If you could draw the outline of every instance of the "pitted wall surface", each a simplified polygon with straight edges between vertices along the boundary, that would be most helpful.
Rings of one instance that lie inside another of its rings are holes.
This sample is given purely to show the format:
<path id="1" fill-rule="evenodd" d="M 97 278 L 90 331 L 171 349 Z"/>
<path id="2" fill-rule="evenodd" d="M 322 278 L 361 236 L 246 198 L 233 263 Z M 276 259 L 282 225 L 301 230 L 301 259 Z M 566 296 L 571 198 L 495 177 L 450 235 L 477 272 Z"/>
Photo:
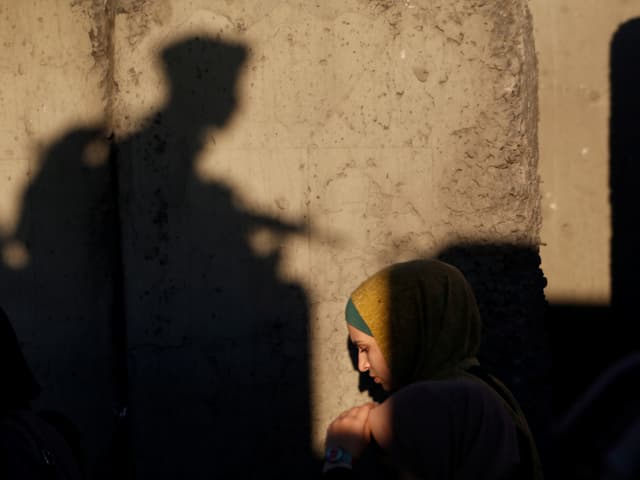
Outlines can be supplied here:
<path id="1" fill-rule="evenodd" d="M 123 270 L 106 270 L 95 288 L 108 305 L 92 304 L 107 321 L 122 301 L 121 321 L 126 327 L 130 432 L 136 475 L 162 478 L 189 473 L 194 478 L 212 478 L 216 471 L 242 466 L 246 477 L 275 475 L 279 459 L 300 459 L 292 468 L 301 475 L 314 467 L 327 423 L 342 410 L 368 399 L 349 357 L 343 313 L 347 296 L 367 276 L 394 261 L 438 254 L 459 265 L 483 294 L 478 298 L 492 328 L 483 354 L 489 364 L 499 365 L 540 425 L 544 422 L 546 350 L 538 316 L 543 300 L 537 249 L 540 218 L 537 167 L 537 76 L 530 17 L 524 0 L 476 1 L 348 1 L 300 2 L 279 0 L 224 2 L 166 0 L 154 1 L 79 2 L 55 13 L 93 19 L 76 25 L 81 43 L 78 89 L 55 89 L 53 93 L 77 107 L 83 87 L 98 113 L 85 124 L 106 123 L 98 142 L 80 126 L 64 126 L 42 109 L 36 117 L 51 124 L 35 136 L 47 144 L 62 133 L 76 139 L 76 151 L 98 151 L 108 137 L 111 161 L 92 169 L 97 186 L 77 194 L 45 190 L 37 215 L 57 213 L 65 202 L 92 206 L 79 230 L 95 239 L 96 252 L 75 251 L 66 261 L 87 271 L 72 280 L 94 278 L 96 256 Z M 5 167 L 23 183 L 4 194 L 19 216 L 24 214 L 33 184 L 56 182 L 56 176 L 26 176 L 19 160 L 11 156 Z M 34 331 L 42 322 L 13 297 L 11 311 L 35 360 L 42 354 Z M 23 104 L 4 120 L 8 125 L 29 109 Z M 1 281 L 7 285 L 18 267 L 6 265 Z M 2 211 L 7 236 L 14 235 L 9 213 Z M 67 305 L 48 307 L 56 317 L 67 314 Z M 111 355 L 110 342 L 90 350 Z M 211 452 L 226 452 L 218 463 L 209 462 Z M 63 155 L 74 162 L 82 156 L 72 149 Z M 68 373 L 58 365 L 55 378 L 68 378 Z M 76 172 L 67 182 L 87 182 Z M 229 450 L 229 444 L 244 444 L 244 450 Z M 517 348 L 504 347 L 515 335 Z M 60 238 L 54 227 L 46 235 Z M 45 256 L 39 271 L 47 271 Z"/>

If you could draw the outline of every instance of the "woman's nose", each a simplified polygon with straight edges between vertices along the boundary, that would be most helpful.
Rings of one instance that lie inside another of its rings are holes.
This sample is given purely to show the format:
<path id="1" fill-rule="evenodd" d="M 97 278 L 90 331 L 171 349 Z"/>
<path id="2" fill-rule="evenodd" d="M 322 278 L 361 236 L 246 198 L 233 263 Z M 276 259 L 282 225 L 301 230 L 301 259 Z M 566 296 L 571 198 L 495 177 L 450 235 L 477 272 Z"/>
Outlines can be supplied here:
<path id="1" fill-rule="evenodd" d="M 358 358 L 358 367 L 359 371 L 364 373 L 365 372 L 369 370 L 369 364 L 365 354 L 363 353 L 359 353 Z"/>

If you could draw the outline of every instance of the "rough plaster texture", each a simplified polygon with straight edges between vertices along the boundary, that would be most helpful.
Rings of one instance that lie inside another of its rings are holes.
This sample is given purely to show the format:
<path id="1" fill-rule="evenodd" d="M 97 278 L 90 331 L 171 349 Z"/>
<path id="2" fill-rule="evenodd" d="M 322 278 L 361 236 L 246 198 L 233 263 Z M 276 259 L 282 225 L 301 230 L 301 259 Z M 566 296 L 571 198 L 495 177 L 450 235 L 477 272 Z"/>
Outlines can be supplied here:
<path id="1" fill-rule="evenodd" d="M 541 253 L 544 271 L 549 283 L 546 294 L 551 302 L 577 302 L 585 304 L 608 304 L 611 296 L 610 255 L 611 251 L 610 160 L 609 144 L 611 44 L 616 31 L 624 22 L 640 16 L 640 7 L 635 1 L 619 0 L 605 3 L 565 0 L 554 2 L 530 0 L 533 17 L 539 66 L 540 89 L 540 167 L 543 214 Z"/>
<path id="2" fill-rule="evenodd" d="M 514 388 L 539 428 L 545 422 L 547 354 L 538 314 L 544 303 L 537 247 L 540 218 L 537 167 L 537 113 L 536 68 L 530 18 L 524 0 L 478 1 L 349 1 L 300 2 L 279 0 L 225 2 L 166 0 L 105 2 L 75 2 L 73 9 L 55 11 L 59 19 L 93 19 L 93 23 L 73 23 L 79 37 L 73 59 L 79 66 L 78 90 L 65 87 L 49 93 L 77 110 L 86 96 L 97 113 L 83 121 L 94 126 L 101 110 L 111 136 L 112 166 L 117 168 L 117 209 L 108 165 L 98 156 L 92 171 L 96 186 L 75 196 L 51 188 L 40 195 L 39 215 L 51 215 L 70 201 L 87 215 L 80 234 L 95 238 L 95 251 L 74 250 L 68 268 L 81 273 L 70 280 L 112 302 L 92 303 L 92 321 L 105 323 L 119 297 L 124 303 L 123 316 L 127 326 L 130 412 L 136 472 L 142 478 L 191 473 L 192 478 L 212 478 L 216 469 L 242 466 L 246 475 L 270 476 L 281 460 L 300 459 L 292 468 L 308 472 L 329 420 L 343 409 L 367 400 L 348 356 L 342 309 L 349 293 L 368 275 L 392 261 L 437 254 L 461 266 L 476 288 L 489 333 L 482 355 Z M 5 288 L 15 274 L 37 268 L 31 262 L 22 270 L 3 265 L 3 303 L 7 302 L 34 359 L 46 361 L 37 332 L 54 330 L 24 305 L 62 317 L 72 310 L 64 302 L 54 307 L 33 297 L 27 284 L 21 297 L 6 299 Z M 25 145 L 2 166 L 19 180 L 16 187 L 2 176 L 2 194 L 20 217 L 31 185 L 57 183 L 55 174 L 27 177 L 22 165 Z M 33 137 L 48 144 L 67 134 L 78 152 L 96 143 L 92 134 L 39 109 L 34 116 L 47 125 Z M 31 108 L 21 101 L 2 122 L 11 126 Z M 81 344 L 89 333 L 68 325 L 59 333 Z M 27 84 L 11 79 L 20 100 L 32 101 L 21 85 L 39 85 L 33 78 Z M 40 268 L 46 292 L 53 280 L 44 254 Z M 10 209 L 2 211 L 7 237 L 15 236 Z M 44 237 L 71 244 L 78 238 L 68 239 L 53 227 Z M 8 75 L 15 75 L 16 57 L 3 60 Z M 68 383 L 69 373 L 57 365 L 55 378 Z M 16 8 L 3 13 L 11 24 L 19 14 Z M 64 157 L 75 166 L 80 156 L 73 150 Z M 106 285 L 79 282 L 98 275 Z M 59 66 L 51 74 L 74 79 Z M 36 26 L 28 22 L 20 27 L 24 35 Z M 224 452 L 216 464 L 210 461 L 212 452 Z M 244 447 L 235 453 L 228 448 L 234 441 Z M 107 264 L 94 269 L 95 257 Z M 82 182 L 82 171 L 69 177 Z M 101 348 L 84 345 L 94 355 Z M 122 264 L 124 278 L 113 268 Z"/>
<path id="3" fill-rule="evenodd" d="M 635 208 L 638 172 L 636 129 L 640 99 L 636 87 L 640 74 L 637 45 L 640 40 L 640 9 L 636 2 L 618 1 L 604 5 L 597 2 L 533 2 L 531 4 L 536 32 L 540 72 L 540 129 L 543 206 L 542 249 L 543 269 L 550 282 L 545 293 L 550 302 L 548 316 L 554 352 L 554 364 L 556 411 L 562 411 L 591 384 L 602 370 L 630 351 L 638 348 L 633 320 L 625 313 L 635 305 L 635 279 L 638 266 L 636 256 L 638 214 Z M 580 346 L 567 353 L 566 345 L 573 343 L 576 333 L 580 332 Z"/>

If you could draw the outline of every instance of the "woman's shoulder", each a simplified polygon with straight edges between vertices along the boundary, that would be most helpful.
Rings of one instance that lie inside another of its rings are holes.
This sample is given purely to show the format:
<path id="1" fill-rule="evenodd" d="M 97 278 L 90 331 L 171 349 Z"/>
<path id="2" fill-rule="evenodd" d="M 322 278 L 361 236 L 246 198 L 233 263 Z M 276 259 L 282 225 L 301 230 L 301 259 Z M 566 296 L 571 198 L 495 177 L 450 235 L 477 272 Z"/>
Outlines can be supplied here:
<path id="1" fill-rule="evenodd" d="M 410 466 L 410 470 L 417 472 L 441 472 L 446 479 L 451 465 L 455 465 L 457 470 L 469 472 L 459 478 L 503 478 L 519 461 L 518 441 L 515 423 L 497 394 L 487 385 L 472 378 L 463 377 L 440 380 L 430 380 L 415 382 L 396 391 L 382 404 L 370 412 L 370 423 L 372 434 L 385 450 L 391 453 L 400 464 Z M 486 473 L 479 476 L 474 476 L 476 471 Z"/>
<path id="2" fill-rule="evenodd" d="M 395 400 L 418 397 L 422 400 L 429 399 L 435 400 L 440 399 L 446 399 L 452 396 L 459 398 L 469 397 L 485 399 L 489 402 L 499 401 L 500 397 L 496 395 L 497 392 L 486 382 L 471 375 L 458 377 L 443 379 L 418 381 L 410 384 L 398 390 L 391 395 Z"/>
<path id="3" fill-rule="evenodd" d="M 386 400 L 370 412 L 370 422 L 372 430 L 383 447 L 391 442 L 392 431 L 391 424 L 396 430 L 422 431 L 423 427 L 428 429 L 440 424 L 446 425 L 459 424 L 475 424 L 486 422 L 503 425 L 505 429 L 515 429 L 512 418 L 499 395 L 487 384 L 471 377 L 457 377 L 448 379 L 417 381 L 397 390 Z"/>

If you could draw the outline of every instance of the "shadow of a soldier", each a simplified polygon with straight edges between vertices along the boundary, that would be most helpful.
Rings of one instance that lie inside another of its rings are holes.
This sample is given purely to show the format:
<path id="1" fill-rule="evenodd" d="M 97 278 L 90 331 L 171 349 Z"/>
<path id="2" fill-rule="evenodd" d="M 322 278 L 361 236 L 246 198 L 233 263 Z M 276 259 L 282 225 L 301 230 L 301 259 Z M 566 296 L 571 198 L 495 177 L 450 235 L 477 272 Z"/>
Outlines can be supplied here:
<path id="1" fill-rule="evenodd" d="M 167 104 L 144 123 L 144 127 L 122 138 L 112 138 L 107 161 L 91 161 L 87 154 L 104 143 L 99 128 L 72 131 L 47 151 L 41 170 L 28 189 L 15 239 L 27 249 L 30 263 L 18 272 L 2 267 L 0 281 L 24 293 L 19 298 L 31 304 L 33 330 L 55 335 L 58 350 L 45 351 L 51 375 L 49 387 L 58 391 L 58 404 L 81 425 L 85 436 L 105 436 L 105 421 L 100 426 L 77 413 L 92 409 L 87 403 L 104 399 L 105 390 L 121 412 L 125 405 L 131 428 L 131 451 L 136 477 L 169 478 L 189 473 L 190 478 L 214 478 L 231 474 L 243 478 L 275 478 L 284 463 L 293 475 L 307 475 L 312 467 L 307 347 L 308 303 L 302 286 L 282 279 L 277 272 L 284 236 L 305 233 L 303 226 L 247 210 L 231 189 L 220 182 L 201 180 L 193 168 L 211 130 L 224 128 L 236 107 L 236 81 L 248 54 L 244 47 L 209 38 L 191 38 L 165 47 L 161 55 L 171 90 Z M 257 231 L 266 231 L 277 240 L 270 252 L 259 254 L 250 247 L 249 238 Z M 6 303 L 18 316 L 28 314 L 14 299 Z M 39 358 L 44 353 L 35 337 L 30 354 Z M 114 381 L 104 369 L 116 365 Z M 61 315 L 68 319 L 63 329 L 58 328 Z M 42 296 L 30 299 L 36 285 Z M 91 395 L 79 394 L 82 388 L 91 390 Z M 101 440 L 93 440 L 94 447 L 100 449 Z M 63 365 L 76 372 L 74 379 Z"/>

